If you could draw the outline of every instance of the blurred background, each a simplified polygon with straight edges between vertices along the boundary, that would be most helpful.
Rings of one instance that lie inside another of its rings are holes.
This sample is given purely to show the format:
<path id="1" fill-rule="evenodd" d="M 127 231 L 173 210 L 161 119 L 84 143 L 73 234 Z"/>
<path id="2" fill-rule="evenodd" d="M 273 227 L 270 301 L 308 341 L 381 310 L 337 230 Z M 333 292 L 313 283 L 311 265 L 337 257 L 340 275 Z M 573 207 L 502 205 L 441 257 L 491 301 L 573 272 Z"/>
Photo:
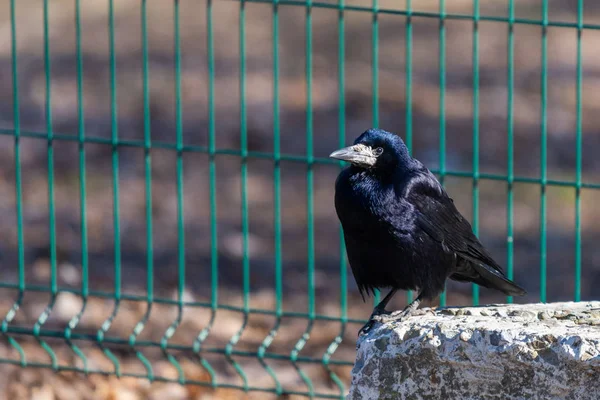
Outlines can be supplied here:
<path id="1" fill-rule="evenodd" d="M 152 287 L 156 298 L 177 299 L 177 269 L 176 112 L 173 1 L 147 1 L 149 89 L 149 118 L 145 121 L 141 1 L 113 1 L 117 107 L 111 111 L 111 68 L 108 0 L 88 0 L 80 2 L 84 128 L 86 137 L 100 139 L 85 144 L 86 158 L 89 289 L 111 293 L 115 292 L 115 242 L 113 220 L 112 147 L 105 143 L 115 131 L 122 140 L 142 143 L 147 128 L 153 141 L 172 144 L 170 148 L 155 147 L 151 150 L 153 274 Z M 273 159 L 248 157 L 246 180 L 242 180 L 240 150 L 240 1 L 213 0 L 215 147 L 233 153 L 216 155 L 218 304 L 242 307 L 244 259 L 249 258 L 250 308 L 276 309 Z M 47 114 L 43 0 L 18 0 L 15 8 L 18 99 L 20 120 L 24 251 L 26 285 L 48 286 L 52 273 L 48 187 L 48 127 L 63 139 L 79 135 L 75 0 L 48 2 L 48 24 L 51 122 Z M 339 226 L 333 205 L 333 189 L 339 166 L 333 163 L 315 163 L 313 187 L 307 186 L 307 164 L 287 159 L 281 163 L 283 310 L 306 314 L 312 290 L 308 282 L 310 260 L 314 261 L 314 298 L 317 314 L 339 318 L 342 293 Z M 377 19 L 379 40 L 378 89 L 372 86 L 373 14 L 347 10 L 343 15 L 345 26 L 345 137 L 347 143 L 374 124 L 405 137 L 406 16 L 380 13 Z M 13 367 L 4 363 L 0 377 L 0 397 L 11 399 L 269 398 L 267 394 L 125 378 Z M 547 27 L 547 179 L 576 181 L 576 28 Z M 508 24 L 483 20 L 479 25 L 479 173 L 507 175 L 507 80 Z M 445 21 L 446 66 L 444 167 L 449 171 L 471 173 L 473 166 L 473 117 L 472 20 Z M 10 0 L 0 5 L 0 282 L 18 283 L 18 254 L 15 179 L 15 115 Z M 541 27 L 533 24 L 514 24 L 514 174 L 519 177 L 541 177 Z M 307 152 L 306 7 L 280 4 L 278 46 L 281 153 L 302 158 Z M 272 3 L 245 2 L 245 19 L 247 144 L 249 151 L 271 153 L 274 145 Z M 431 169 L 440 170 L 440 138 L 439 19 L 412 17 L 412 138 L 414 155 Z M 206 0 L 180 0 L 182 129 L 184 145 L 205 148 L 209 143 L 209 116 Z M 312 8 L 312 155 L 323 158 L 339 146 L 338 9 Z M 211 300 L 211 251 L 209 161 L 207 153 L 191 151 L 183 153 L 185 219 L 185 301 L 205 303 Z M 148 257 L 143 147 L 119 146 L 120 256 L 123 294 L 146 296 Z M 57 276 L 59 287 L 80 291 L 82 279 L 78 141 L 54 140 L 53 149 Z M 567 186 L 547 186 L 547 301 L 574 300 L 575 274 L 575 188 Z M 514 183 L 514 279 L 530 293 L 517 302 L 535 302 L 540 300 L 540 185 L 533 183 Z M 582 32 L 582 181 L 599 184 L 600 118 L 600 54 L 597 49 L 600 33 L 596 27 Z M 330 373 L 348 385 L 359 321 L 342 326 L 339 321 L 317 320 L 300 355 L 320 359 L 338 334 L 343 340 L 331 359 L 341 361 L 328 371 L 319 362 L 298 363 L 318 392 L 340 395 Z M 507 265 L 507 182 L 482 179 L 479 184 L 479 236 L 500 264 Z M 600 283 L 600 235 L 596 189 L 581 190 L 581 300 L 598 299 Z M 204 346 L 221 349 L 244 327 L 235 349 L 255 353 L 276 322 L 274 315 L 251 314 L 246 321 L 240 312 L 220 308 Z M 31 329 L 50 303 L 53 311 L 43 327 L 60 331 L 84 308 L 82 296 L 62 291 L 52 304 L 49 293 L 28 291 L 11 325 Z M 212 317 L 209 307 L 187 307 L 170 343 L 190 346 Z M 148 312 L 147 301 L 122 301 L 107 336 L 126 339 Z M 117 306 L 114 299 L 91 296 L 75 331 L 94 335 Z M 154 304 L 138 340 L 159 341 L 178 314 L 176 305 Z M 307 328 L 306 318 L 284 318 L 269 352 L 288 356 Z M 459 209 L 472 221 L 472 179 L 447 176 L 444 182 Z M 307 385 L 289 360 L 267 360 L 286 390 L 307 391 Z M 252 386 L 273 387 L 273 380 L 255 357 L 235 357 Z M 223 354 L 211 353 L 206 358 L 222 383 L 242 384 L 242 379 Z M 549 1 L 549 21 L 577 23 L 577 0 Z M 348 318 L 359 320 L 368 318 L 373 303 L 363 303 L 348 272 Z M 78 341 L 90 367 L 114 371 L 114 364 L 94 342 Z M 155 375 L 177 379 L 177 371 L 158 349 L 144 347 L 141 352 L 151 362 Z M 124 372 L 147 374 L 145 367 L 130 347 L 113 350 Z M 16 336 L 30 362 L 49 363 L 52 359 L 36 340 Z M 210 376 L 200 363 L 174 351 L 187 378 L 209 382 Z M 471 285 L 448 283 L 447 305 L 471 305 Z M 82 360 L 61 340 L 48 340 L 61 365 L 81 365 Z M 516 18 L 541 20 L 541 0 L 516 1 Z M 506 17 L 508 1 L 480 1 L 480 15 Z M 589 1 L 584 5 L 584 24 L 600 24 L 600 4 Z M 0 296 L 2 319 L 15 303 L 18 291 L 6 287 Z M 473 14 L 472 1 L 447 1 L 446 13 Z M 241 187 L 247 184 L 248 240 L 244 251 Z M 413 1 L 413 11 L 439 12 L 439 1 Z M 480 303 L 506 302 L 502 295 L 481 288 Z M 5 339 L 0 350 L 1 358 L 19 360 L 19 353 Z M 379 0 L 381 9 L 402 10 L 405 2 Z M 345 0 L 346 5 L 371 6 L 370 0 Z M 307 199 L 312 191 L 314 215 L 307 214 Z M 314 222 L 314 243 L 308 242 L 308 225 Z M 407 297 L 399 295 L 392 306 L 402 308 Z M 379 114 L 373 116 L 374 91 Z M 320 4 L 338 4 L 333 0 L 321 0 Z"/>

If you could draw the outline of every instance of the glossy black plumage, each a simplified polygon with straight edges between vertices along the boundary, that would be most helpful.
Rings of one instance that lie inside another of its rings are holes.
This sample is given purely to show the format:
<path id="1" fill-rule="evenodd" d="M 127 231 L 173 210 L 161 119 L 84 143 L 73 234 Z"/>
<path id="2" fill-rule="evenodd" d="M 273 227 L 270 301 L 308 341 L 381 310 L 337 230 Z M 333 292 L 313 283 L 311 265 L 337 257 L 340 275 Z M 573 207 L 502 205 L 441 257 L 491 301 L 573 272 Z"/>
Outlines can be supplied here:
<path id="1" fill-rule="evenodd" d="M 420 294 L 417 301 L 408 312 L 415 311 L 421 299 L 433 299 L 442 292 L 447 278 L 465 282 L 473 282 L 483 286 L 501 291 L 508 295 L 523 295 L 526 291 L 506 278 L 501 268 L 493 259 L 474 234 L 470 224 L 459 212 L 451 199 L 433 174 L 420 162 L 409 155 L 408 150 L 399 136 L 382 130 L 372 129 L 365 132 L 354 141 L 354 146 L 343 152 L 332 153 L 332 157 L 350 161 L 359 159 L 351 152 L 367 154 L 339 174 L 335 188 L 335 209 L 343 227 L 349 263 L 360 292 L 363 297 L 374 289 L 391 288 L 391 292 L 374 311 L 374 315 L 384 312 L 385 306 L 396 290 L 417 290 Z"/>

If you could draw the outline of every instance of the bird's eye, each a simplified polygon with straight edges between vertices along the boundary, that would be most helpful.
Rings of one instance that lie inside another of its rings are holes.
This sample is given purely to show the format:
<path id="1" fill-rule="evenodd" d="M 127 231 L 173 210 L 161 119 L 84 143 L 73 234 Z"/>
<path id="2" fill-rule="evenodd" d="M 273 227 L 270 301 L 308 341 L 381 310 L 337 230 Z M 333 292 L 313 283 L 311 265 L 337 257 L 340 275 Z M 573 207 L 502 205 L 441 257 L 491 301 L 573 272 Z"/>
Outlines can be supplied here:
<path id="1" fill-rule="evenodd" d="M 377 156 L 381 155 L 383 152 L 383 148 L 379 147 L 374 150 L 374 155 Z"/>

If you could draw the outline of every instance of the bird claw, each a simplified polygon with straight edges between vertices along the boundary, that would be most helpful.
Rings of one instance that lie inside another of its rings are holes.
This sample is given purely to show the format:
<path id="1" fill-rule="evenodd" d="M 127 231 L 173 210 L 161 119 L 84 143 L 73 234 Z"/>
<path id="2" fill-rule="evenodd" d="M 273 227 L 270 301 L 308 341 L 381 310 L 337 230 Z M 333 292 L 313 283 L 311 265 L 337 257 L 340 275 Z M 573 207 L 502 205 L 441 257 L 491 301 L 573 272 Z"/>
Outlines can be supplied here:
<path id="1" fill-rule="evenodd" d="M 419 297 L 418 299 L 408 305 L 405 309 L 391 312 L 381 308 L 375 308 L 372 313 L 367 323 L 359 330 L 358 337 L 368 334 L 376 323 L 387 323 L 392 321 L 397 322 L 402 322 L 407 318 L 411 316 L 417 316 L 436 313 L 430 308 L 417 309 L 421 301 Z"/>
<path id="2" fill-rule="evenodd" d="M 436 315 L 436 313 L 434 309 L 432 308 L 423 308 L 417 310 L 412 314 L 411 315 L 419 316 L 430 315 Z"/>
<path id="3" fill-rule="evenodd" d="M 371 319 L 359 330 L 358 335 L 359 338 L 364 335 L 367 335 L 371 330 L 375 322 L 377 322 L 372 319 Z"/>
<path id="4" fill-rule="evenodd" d="M 385 323 L 393 321 L 396 322 L 403 322 L 408 316 L 412 315 L 412 314 L 404 312 L 401 309 L 400 311 L 396 311 L 388 314 L 386 315 L 379 316 L 377 317 L 377 321 L 381 323 Z"/>
<path id="5" fill-rule="evenodd" d="M 402 321 L 409 317 L 414 316 L 435 315 L 435 311 L 430 308 L 423 308 L 421 309 L 409 309 L 394 311 L 388 316 L 389 320 Z"/>
<path id="6" fill-rule="evenodd" d="M 388 316 L 391 314 L 389 311 L 383 310 L 379 310 L 375 309 L 371 315 L 368 322 L 359 330 L 358 335 L 359 337 L 367 334 L 371 331 L 375 323 L 382 323 L 386 321 Z"/>

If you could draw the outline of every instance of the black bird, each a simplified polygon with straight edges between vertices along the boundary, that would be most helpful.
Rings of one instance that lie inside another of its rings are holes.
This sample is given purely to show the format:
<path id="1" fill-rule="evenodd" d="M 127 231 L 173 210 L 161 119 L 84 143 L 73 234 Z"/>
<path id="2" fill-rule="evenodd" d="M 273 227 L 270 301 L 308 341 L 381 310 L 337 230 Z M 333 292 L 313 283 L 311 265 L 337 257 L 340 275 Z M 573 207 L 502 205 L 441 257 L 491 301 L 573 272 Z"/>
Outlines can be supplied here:
<path id="1" fill-rule="evenodd" d="M 374 309 L 368 323 L 358 333 L 368 333 L 378 315 L 389 314 L 384 308 L 398 290 L 418 290 L 419 296 L 397 315 L 402 318 L 414 312 L 423 299 L 432 300 L 442 292 L 447 278 L 463 282 L 473 282 L 481 286 L 498 290 L 508 295 L 525 295 L 526 291 L 508 279 L 475 235 L 470 224 L 459 212 L 451 199 L 434 175 L 419 161 L 411 157 L 405 144 L 399 136 L 380 129 L 370 129 L 359 136 L 351 146 L 332 152 L 331 158 L 348 161 L 352 164 L 338 175 L 335 187 L 335 208 L 343 229 L 349 263 L 363 300 L 376 288 L 391 288 L 390 292 Z"/>

